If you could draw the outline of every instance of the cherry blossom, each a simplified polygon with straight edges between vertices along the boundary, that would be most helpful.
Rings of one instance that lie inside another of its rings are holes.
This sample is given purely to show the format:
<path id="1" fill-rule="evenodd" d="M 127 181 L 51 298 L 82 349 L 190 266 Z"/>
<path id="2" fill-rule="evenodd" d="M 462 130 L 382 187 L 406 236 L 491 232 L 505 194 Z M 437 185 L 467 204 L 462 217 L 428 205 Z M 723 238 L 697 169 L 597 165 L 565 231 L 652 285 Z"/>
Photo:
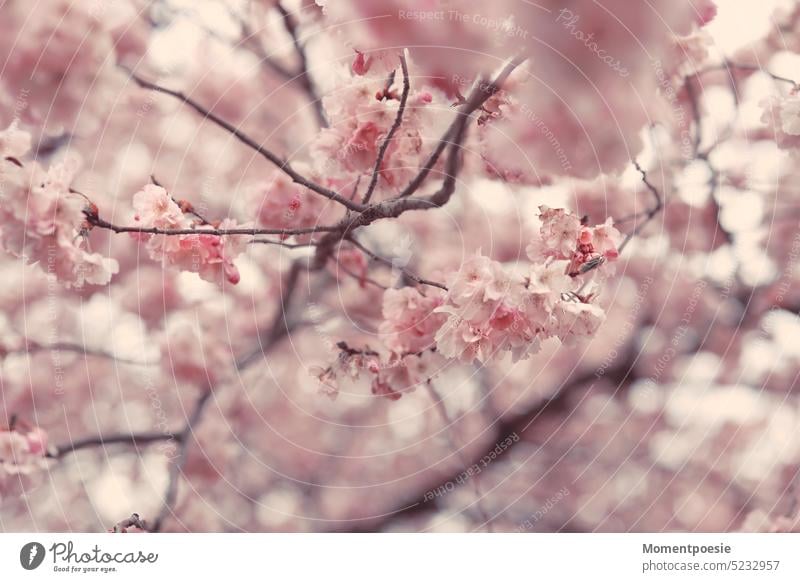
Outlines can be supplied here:
<path id="1" fill-rule="evenodd" d="M 791 6 L 751 24 L 754 42 L 734 48 L 719 32 L 745 8 L 704 0 L 511 1 L 343 0 L 193 3 L 75 0 L 5 1 L 0 20 L 0 269 L 0 382 L 3 398 L 0 462 L 3 527 L 11 531 L 420 531 L 790 531 L 798 529 L 797 463 L 798 289 L 798 84 L 791 67 L 800 49 L 800 8 Z"/>
<path id="2" fill-rule="evenodd" d="M 247 247 L 247 237 L 242 235 L 188 234 L 173 235 L 165 234 L 146 234 L 134 233 L 134 237 L 143 241 L 152 259 L 182 270 L 198 273 L 201 278 L 207 281 L 221 284 L 225 281 L 234 285 L 240 281 L 239 271 L 233 261 Z M 196 223 L 194 218 L 187 216 L 171 198 L 164 188 L 150 184 L 134 195 L 133 204 L 136 213 L 132 219 L 144 228 L 157 228 L 165 230 L 191 229 Z M 228 218 L 219 223 L 218 228 L 223 230 L 235 228 L 239 226 L 235 220 Z"/>

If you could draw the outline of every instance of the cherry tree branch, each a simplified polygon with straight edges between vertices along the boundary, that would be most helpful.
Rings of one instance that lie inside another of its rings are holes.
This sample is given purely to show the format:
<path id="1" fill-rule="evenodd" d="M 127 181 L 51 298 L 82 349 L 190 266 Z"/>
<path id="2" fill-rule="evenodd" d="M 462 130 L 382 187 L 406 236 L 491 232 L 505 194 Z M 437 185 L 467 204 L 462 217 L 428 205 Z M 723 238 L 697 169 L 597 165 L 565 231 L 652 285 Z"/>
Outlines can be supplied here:
<path id="1" fill-rule="evenodd" d="M 659 192 L 649 180 L 646 173 L 641 167 L 638 162 L 634 161 L 634 166 L 641 175 L 644 184 L 654 199 L 654 205 L 649 209 L 644 212 L 644 220 L 636 224 L 631 232 L 627 234 L 624 240 L 620 245 L 618 250 L 621 253 L 631 240 L 636 235 L 663 209 L 664 204 Z M 638 214 L 633 217 L 638 218 Z"/>
<path id="2" fill-rule="evenodd" d="M 276 2 L 275 7 L 281 15 L 284 27 L 292 39 L 295 51 L 299 61 L 298 73 L 295 77 L 305 90 L 314 109 L 317 120 L 320 127 L 324 128 L 328 126 L 321 100 L 317 93 L 310 75 L 308 64 L 308 60 L 305 48 L 301 42 L 295 17 L 283 6 L 281 2 Z"/>
<path id="3" fill-rule="evenodd" d="M 512 72 L 525 59 L 513 59 L 503 69 L 492 83 L 476 83 L 470 95 L 459 109 L 457 117 L 445 133 L 431 156 L 418 174 L 400 195 L 392 199 L 369 205 L 357 214 L 350 213 L 341 220 L 336 230 L 321 238 L 311 268 L 322 269 L 338 242 L 352 235 L 355 230 L 381 219 L 396 218 L 410 210 L 427 210 L 442 207 L 448 202 L 455 189 L 455 182 L 460 163 L 460 146 L 463 141 L 471 115 L 499 90 Z M 421 185 L 436 163 L 439 156 L 449 145 L 450 149 L 445 165 L 444 180 L 439 190 L 428 196 L 422 197 L 411 197 L 415 190 Z"/>
<path id="4" fill-rule="evenodd" d="M 136 527 L 144 531 L 149 531 L 149 529 L 146 521 L 141 519 L 138 513 L 134 513 L 128 518 L 122 520 L 113 526 L 111 532 L 116 533 L 123 533 L 130 527 Z"/>
<path id="5" fill-rule="evenodd" d="M 352 237 L 348 237 L 347 240 L 366 255 L 374 260 L 382 263 L 392 268 L 395 268 L 402 272 L 405 277 L 421 285 L 433 286 L 441 289 L 447 292 L 448 288 L 446 286 L 440 283 L 419 277 L 404 267 L 397 266 L 394 262 L 371 251 Z"/>
<path id="6" fill-rule="evenodd" d="M 339 227 L 322 225 L 311 227 L 287 229 L 247 227 L 225 228 L 194 228 L 166 229 L 155 227 L 147 227 L 131 225 L 118 225 L 105 220 L 89 210 L 85 210 L 84 213 L 89 224 L 94 227 L 110 230 L 116 233 L 131 233 L 174 236 L 185 235 L 211 235 L 215 236 L 244 235 L 254 236 L 263 235 L 277 235 L 288 236 L 338 231 Z M 266 241 L 254 241 L 258 242 L 268 242 Z"/>
<path id="7" fill-rule="evenodd" d="M 800 83 L 792 79 L 772 73 L 768 70 L 755 65 L 740 64 L 726 59 L 722 64 L 704 69 L 700 74 L 713 71 L 730 71 L 731 69 L 735 69 L 752 72 L 759 72 L 764 74 L 776 81 L 786 83 L 792 85 L 794 91 L 800 91 Z"/>
<path id="8" fill-rule="evenodd" d="M 432 381 L 429 380 L 425 385 L 443 423 L 447 439 L 451 448 L 456 454 L 461 465 L 465 467 L 471 466 L 464 454 L 463 447 L 456 441 L 455 432 L 455 424 L 450 418 L 445 404 L 443 399 L 433 385 Z M 479 476 L 475 475 L 471 480 L 475 497 L 475 504 L 483 524 L 489 532 L 493 532 L 492 519 L 484 507 L 483 502 L 484 494 L 480 482 Z"/>
<path id="9" fill-rule="evenodd" d="M 403 89 L 397 113 L 394 122 L 381 145 L 377 155 L 371 179 L 363 199 L 363 204 L 368 204 L 377 186 L 383 161 L 389 146 L 395 134 L 399 129 L 403 119 L 410 90 L 409 72 L 405 56 L 401 55 L 400 60 L 403 76 Z"/>
<path id="10" fill-rule="evenodd" d="M 164 432 L 142 432 L 140 433 L 124 433 L 92 436 L 55 446 L 48 451 L 46 457 L 54 459 L 61 459 L 80 450 L 119 444 L 140 447 L 147 446 L 154 443 L 173 440 L 180 442 L 182 438 L 181 433 L 175 435 Z"/>
<path id="11" fill-rule="evenodd" d="M 170 89 L 144 79 L 132 71 L 126 69 L 131 78 L 141 87 L 155 92 L 167 95 L 179 100 L 199 114 L 229 133 L 238 140 L 270 162 L 292 179 L 296 183 L 322 196 L 338 203 L 353 211 L 362 211 L 365 207 L 358 202 L 352 201 L 336 192 L 312 181 L 293 169 L 288 161 L 283 159 L 225 120 L 213 113 L 193 99 L 178 91 Z"/>
<path id="12" fill-rule="evenodd" d="M 67 342 L 59 342 L 48 344 L 41 344 L 36 342 L 28 341 L 23 349 L 16 350 L 12 350 L 8 353 L 34 353 L 44 351 L 61 351 L 77 353 L 78 354 L 112 360 L 119 363 L 134 365 L 145 366 L 153 365 L 157 362 L 150 362 L 130 359 L 117 356 L 110 352 L 96 349 L 87 348 L 78 344 Z"/>
<path id="13" fill-rule="evenodd" d="M 357 521 L 350 521 L 348 526 L 336 531 L 351 532 L 372 532 L 383 531 L 399 520 L 425 514 L 443 509 L 437 498 L 430 498 L 429 492 L 447 490 L 462 477 L 464 469 L 479 463 L 485 457 L 491 454 L 498 442 L 513 434 L 522 434 L 537 422 L 545 422 L 552 414 L 570 410 L 571 400 L 575 392 L 588 385 L 587 390 L 591 390 L 597 377 L 597 372 L 593 369 L 584 373 L 568 377 L 550 397 L 541 400 L 518 412 L 507 414 L 494 421 L 486 431 L 492 436 L 474 453 L 467 456 L 464 465 L 449 475 L 436 475 L 407 496 L 399 500 L 394 507 L 386 511 L 380 517 L 359 519 L 357 525 L 351 525 Z M 632 365 L 635 361 L 635 353 L 630 348 L 627 357 L 621 357 L 618 363 L 606 369 L 602 378 L 617 385 L 616 392 L 621 391 L 633 381 Z M 505 453 L 525 439 L 521 438 L 517 441 L 512 441 Z"/>
<path id="14" fill-rule="evenodd" d="M 180 446 L 178 456 L 170 466 L 168 482 L 161 510 L 154 521 L 151 531 L 156 532 L 160 530 L 166 517 L 171 513 L 177 498 L 178 482 L 188 457 L 189 445 L 193 435 L 195 425 L 199 422 L 214 390 L 209 386 L 198 399 L 192 412 L 184 427 L 177 437 Z"/>
<path id="15" fill-rule="evenodd" d="M 510 75 L 525 59 L 516 58 L 507 64 L 498 76 L 490 83 L 481 82 L 477 83 L 470 95 L 461 106 L 456 117 L 439 141 L 420 171 L 397 197 L 402 198 L 410 196 L 416 192 L 433 169 L 444 151 L 449 146 L 456 147 L 460 146 L 464 131 L 472 113 L 479 109 L 485 102 L 499 90 Z"/>

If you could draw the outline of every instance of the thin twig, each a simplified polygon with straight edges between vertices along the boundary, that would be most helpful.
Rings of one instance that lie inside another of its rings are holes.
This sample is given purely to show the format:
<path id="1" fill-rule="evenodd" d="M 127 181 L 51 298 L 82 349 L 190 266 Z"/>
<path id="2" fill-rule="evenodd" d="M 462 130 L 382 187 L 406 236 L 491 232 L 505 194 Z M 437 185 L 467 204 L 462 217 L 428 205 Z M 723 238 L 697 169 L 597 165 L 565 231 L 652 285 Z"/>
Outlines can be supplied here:
<path id="1" fill-rule="evenodd" d="M 181 433 L 177 439 L 180 445 L 180 450 L 178 456 L 170 466 L 168 482 L 162 507 L 152 526 L 152 531 L 156 532 L 160 531 L 167 516 L 171 513 L 177 498 L 178 486 L 178 481 L 188 457 L 189 444 L 194 432 L 194 427 L 198 423 L 207 404 L 210 400 L 213 390 L 208 387 L 195 403 L 194 409 Z"/>
<path id="2" fill-rule="evenodd" d="M 415 193 L 425 180 L 436 164 L 447 146 L 456 146 L 460 145 L 463 133 L 471 114 L 478 109 L 493 95 L 499 90 L 515 68 L 525 60 L 516 58 L 507 64 L 499 75 L 491 83 L 481 82 L 477 83 L 458 111 L 457 116 L 439 141 L 420 171 L 400 194 L 398 198 L 408 197 Z"/>
<path id="3" fill-rule="evenodd" d="M 57 342 L 49 344 L 42 344 L 28 341 L 23 349 L 10 351 L 10 353 L 35 353 L 41 351 L 63 351 L 112 360 L 119 363 L 142 366 L 148 366 L 156 364 L 157 362 L 140 361 L 116 356 L 112 353 L 101 350 L 89 348 L 77 344 L 66 342 Z"/>
<path id="4" fill-rule="evenodd" d="M 400 55 L 400 60 L 403 76 L 403 89 L 397 113 L 394 122 L 381 145 L 378 152 L 373 170 L 371 179 L 363 199 L 363 204 L 368 204 L 377 186 L 384 158 L 394 136 L 401 126 L 410 90 L 410 84 L 408 66 L 404 55 Z"/>
<path id="5" fill-rule="evenodd" d="M 241 235 L 253 236 L 264 235 L 279 235 L 288 236 L 338 231 L 339 226 L 319 226 L 289 229 L 264 228 L 248 227 L 224 228 L 194 228 L 166 229 L 155 227 L 148 227 L 128 225 L 117 225 L 103 219 L 87 210 L 84 213 L 89 224 L 94 227 L 110 230 L 116 233 L 132 233 L 173 236 L 186 235 L 209 235 L 218 236 Z"/>
<path id="6" fill-rule="evenodd" d="M 621 253 L 633 237 L 639 233 L 662 209 L 664 204 L 659 192 L 648 179 L 647 174 L 641 167 L 638 162 L 634 161 L 633 163 L 638 172 L 641 174 L 642 180 L 648 190 L 653 196 L 655 203 L 653 207 L 645 211 L 645 217 L 643 221 L 636 224 L 631 232 L 627 234 L 624 240 L 620 245 L 618 250 Z"/>
<path id="7" fill-rule="evenodd" d="M 349 236 L 346 240 L 352 244 L 373 260 L 380 262 L 392 268 L 396 268 L 402 272 L 404 276 L 418 284 L 436 287 L 446 291 L 449 289 L 444 285 L 435 281 L 428 280 L 418 276 L 407 269 L 396 265 L 391 260 L 381 256 L 370 250 L 353 238 Z"/>
<path id="8" fill-rule="evenodd" d="M 753 72 L 759 72 L 765 74 L 774 80 L 792 85 L 794 91 L 800 91 L 800 84 L 792 79 L 775 74 L 767 70 L 755 65 L 749 65 L 736 63 L 726 59 L 722 64 L 717 66 L 706 68 L 702 73 L 713 71 L 718 71 L 722 70 L 727 71 L 731 69 L 736 69 Z"/>
<path id="9" fill-rule="evenodd" d="M 175 435 L 165 432 L 145 432 L 138 433 L 99 435 L 88 437 L 52 447 L 46 454 L 47 458 L 60 459 L 77 451 L 92 448 L 119 444 L 130 445 L 137 447 L 144 446 L 163 441 L 175 441 L 180 442 L 182 437 L 181 433 Z"/>
<path id="10" fill-rule="evenodd" d="M 460 146 L 465 136 L 467 126 L 472 114 L 492 95 L 499 89 L 514 69 L 524 60 L 514 59 L 508 63 L 492 83 L 477 83 L 470 96 L 460 108 L 457 117 L 445 133 L 436 149 L 441 153 L 450 145 L 450 152 L 444 168 L 444 180 L 439 190 L 426 197 L 410 197 L 414 190 L 422 184 L 438 159 L 438 155 L 433 154 L 417 175 L 401 194 L 392 199 L 369 205 L 359 214 L 349 214 L 342 219 L 334 231 L 322 237 L 317 246 L 312 268 L 321 269 L 327 262 L 338 242 L 350 236 L 358 228 L 369 225 L 380 219 L 395 218 L 408 211 L 417 210 L 428 210 L 444 206 L 449 200 L 455 189 L 455 183 L 460 161 Z"/>
<path id="11" fill-rule="evenodd" d="M 295 78 L 300 82 L 308 96 L 311 103 L 314 109 L 318 123 L 321 128 L 329 127 L 324 111 L 321 100 L 317 93 L 308 68 L 308 60 L 305 49 L 301 41 L 297 27 L 297 23 L 294 16 L 279 2 L 274 5 L 281 15 L 284 27 L 292 39 L 295 51 L 297 55 L 299 63 L 298 72 Z"/>
<path id="12" fill-rule="evenodd" d="M 170 96 L 181 101 L 202 116 L 226 131 L 238 140 L 272 163 L 281 171 L 287 175 L 296 183 L 322 196 L 338 203 L 353 211 L 362 211 L 365 207 L 357 202 L 349 200 L 338 193 L 306 178 L 293 169 L 288 161 L 282 159 L 274 153 L 258 143 L 252 138 L 231 124 L 210 111 L 194 100 L 181 92 L 163 87 L 155 83 L 145 80 L 129 69 L 126 69 L 131 78 L 142 88 Z"/>
<path id="13" fill-rule="evenodd" d="M 433 385 L 432 381 L 428 381 L 425 385 L 445 426 L 444 430 L 450 446 L 457 456 L 459 461 L 463 467 L 469 467 L 471 466 L 463 451 L 463 447 L 456 441 L 455 432 L 455 425 L 449 416 L 443 399 Z M 483 501 L 484 495 L 477 474 L 470 479 L 476 499 L 475 504 L 483 524 L 489 532 L 493 532 L 492 520 L 483 505 Z"/>

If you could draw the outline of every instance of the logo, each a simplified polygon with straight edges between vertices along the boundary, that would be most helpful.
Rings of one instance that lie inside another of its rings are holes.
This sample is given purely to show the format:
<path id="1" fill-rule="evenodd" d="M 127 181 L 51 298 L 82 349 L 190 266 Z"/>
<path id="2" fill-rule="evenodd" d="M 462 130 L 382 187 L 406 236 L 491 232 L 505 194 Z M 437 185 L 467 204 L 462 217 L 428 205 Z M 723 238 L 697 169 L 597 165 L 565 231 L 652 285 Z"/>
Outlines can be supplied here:
<path id="1" fill-rule="evenodd" d="M 20 552 L 20 562 L 23 568 L 27 570 L 33 570 L 40 566 L 45 557 L 45 549 L 43 545 L 37 542 L 29 542 L 23 546 Z"/>

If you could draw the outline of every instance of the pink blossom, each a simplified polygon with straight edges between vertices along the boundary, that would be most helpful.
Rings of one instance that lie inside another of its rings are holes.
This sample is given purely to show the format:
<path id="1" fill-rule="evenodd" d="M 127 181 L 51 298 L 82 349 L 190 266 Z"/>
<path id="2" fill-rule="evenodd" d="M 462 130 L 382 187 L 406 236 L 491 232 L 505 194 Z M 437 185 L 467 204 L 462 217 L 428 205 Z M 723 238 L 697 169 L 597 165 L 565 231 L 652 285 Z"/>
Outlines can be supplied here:
<path id="1" fill-rule="evenodd" d="M 383 302 L 383 314 L 384 320 L 380 326 L 379 332 L 385 345 L 394 353 L 421 352 L 433 346 L 434 336 L 446 318 L 443 314 L 434 311 L 442 304 L 441 292 L 435 291 L 429 291 L 423 296 L 417 288 L 405 287 L 400 289 L 389 289 L 384 293 Z"/>
<path id="2" fill-rule="evenodd" d="M 4 248 L 14 255 L 26 258 L 29 262 L 38 262 L 41 267 L 68 286 L 81 287 L 86 283 L 97 285 L 106 285 L 119 268 L 116 260 L 85 251 L 80 245 L 86 241 L 83 236 L 85 200 L 70 191 L 71 184 L 80 167 L 79 161 L 73 157 L 68 157 L 62 162 L 55 164 L 46 172 L 35 162 L 26 162 L 22 168 L 7 162 L 0 177 L 4 178 L 9 192 L 0 210 L 0 217 L 3 221 L 2 239 Z"/>
<path id="3" fill-rule="evenodd" d="M 133 233 L 134 237 L 145 242 L 148 253 L 153 260 L 162 261 L 179 269 L 197 273 L 202 279 L 222 285 L 224 281 L 236 285 L 241 277 L 233 260 L 246 249 L 248 237 L 244 235 L 188 234 L 173 235 L 161 234 L 157 235 Z M 134 195 L 133 205 L 136 212 L 134 220 L 144 228 L 157 228 L 165 230 L 189 229 L 197 226 L 195 219 L 183 213 L 179 206 L 174 202 L 163 188 L 152 185 L 148 185 Z M 217 227 L 222 230 L 231 229 L 241 226 L 233 219 L 227 219 L 222 221 Z M 200 225 L 198 230 L 207 230 L 212 227 Z"/>
<path id="4" fill-rule="evenodd" d="M 154 227 L 162 229 L 172 229 L 181 228 L 189 223 L 181 210 L 168 194 L 163 187 L 152 184 L 148 184 L 133 196 L 133 207 L 136 212 L 133 220 L 147 227 Z"/>
<path id="5" fill-rule="evenodd" d="M 19 129 L 17 123 L 13 123 L 4 130 L 0 132 L 0 159 L 9 157 L 16 158 L 20 158 L 26 155 L 29 151 L 31 147 L 31 138 L 30 134 Z"/>
<path id="6" fill-rule="evenodd" d="M 46 467 L 45 458 L 47 443 L 47 435 L 41 428 L 36 427 L 25 433 L 15 430 L 8 430 L 0 431 L 0 482 L 4 477 L 22 474 L 26 475 L 41 470 Z"/>

